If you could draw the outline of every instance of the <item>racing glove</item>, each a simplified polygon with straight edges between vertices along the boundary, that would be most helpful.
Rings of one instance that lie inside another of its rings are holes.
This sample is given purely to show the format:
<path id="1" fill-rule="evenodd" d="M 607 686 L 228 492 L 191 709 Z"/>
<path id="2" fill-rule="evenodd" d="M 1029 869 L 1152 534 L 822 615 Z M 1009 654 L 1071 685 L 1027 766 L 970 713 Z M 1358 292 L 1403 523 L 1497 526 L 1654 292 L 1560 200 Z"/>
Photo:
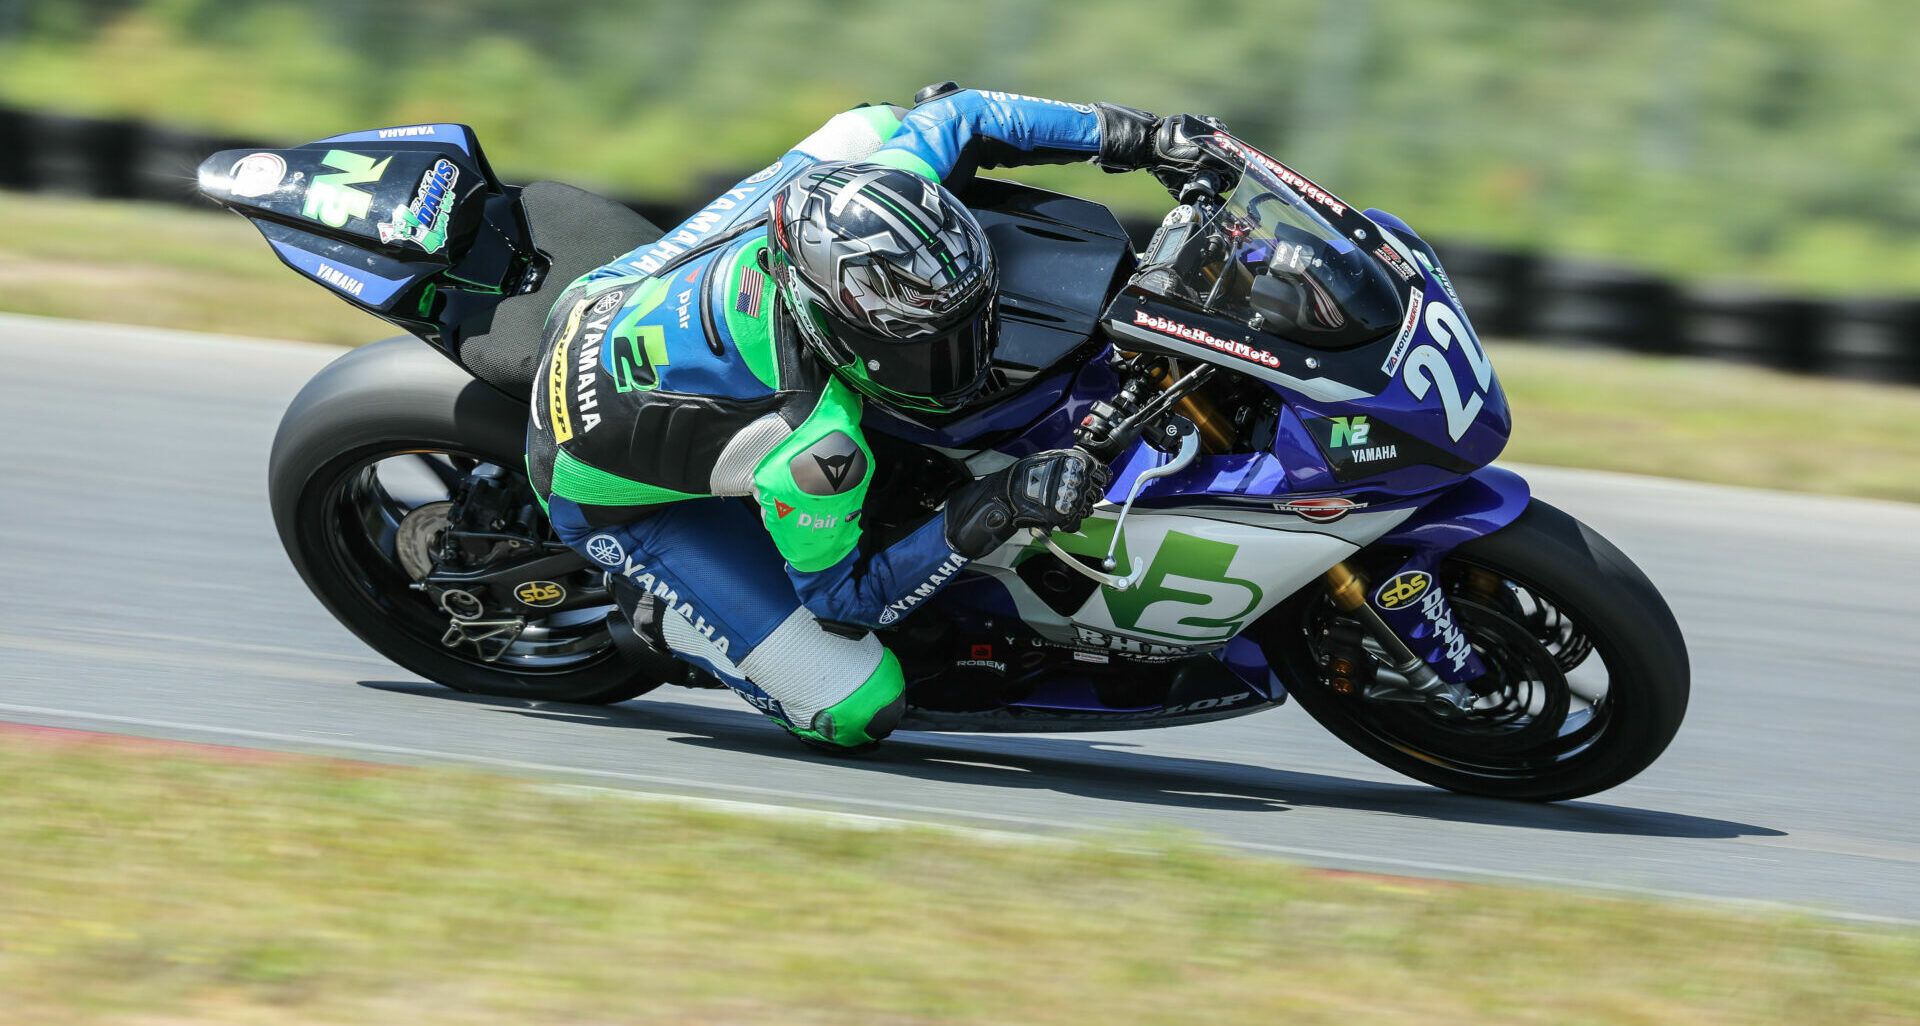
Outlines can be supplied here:
<path id="1" fill-rule="evenodd" d="M 1113 173 L 1146 169 L 1174 192 L 1206 161 L 1205 154 L 1194 140 L 1217 130 L 1225 131 L 1225 125 L 1217 118 L 1187 114 L 1159 118 L 1139 109 L 1104 103 L 1095 103 L 1101 138 L 1097 162 L 1103 169 Z"/>
<path id="2" fill-rule="evenodd" d="M 1074 532 L 1103 495 L 1109 476 L 1108 467 L 1086 451 L 1076 448 L 1045 451 L 1026 456 L 995 472 L 957 488 L 949 497 L 945 509 L 945 540 L 952 550 L 971 559 L 981 558 L 996 549 L 1023 526 Z"/>

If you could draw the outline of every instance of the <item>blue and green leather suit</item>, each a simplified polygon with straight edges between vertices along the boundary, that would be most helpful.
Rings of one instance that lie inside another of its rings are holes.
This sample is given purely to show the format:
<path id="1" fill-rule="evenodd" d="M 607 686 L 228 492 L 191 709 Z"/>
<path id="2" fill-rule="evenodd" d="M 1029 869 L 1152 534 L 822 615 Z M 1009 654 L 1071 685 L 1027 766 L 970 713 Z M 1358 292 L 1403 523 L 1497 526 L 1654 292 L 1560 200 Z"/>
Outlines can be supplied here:
<path id="1" fill-rule="evenodd" d="M 574 282 L 548 316 L 548 353 L 535 376 L 528 446 L 529 472 L 563 541 L 656 599 L 663 637 L 675 655 L 710 670 L 752 704 L 805 738 L 856 746 L 891 727 L 904 686 L 899 663 L 866 628 L 893 623 L 957 574 L 966 563 L 945 541 L 944 512 L 879 549 L 861 547 L 861 514 L 873 473 L 873 454 L 860 429 L 862 398 L 805 349 L 776 315 L 777 297 L 765 263 L 767 202 L 802 170 L 821 161 L 861 160 L 896 166 L 942 181 L 978 167 L 1089 160 L 1100 150 L 1099 121 L 1092 107 L 1002 93 L 962 90 L 913 107 L 865 106 L 836 116 L 775 163 L 740 182 L 680 226 Z"/>

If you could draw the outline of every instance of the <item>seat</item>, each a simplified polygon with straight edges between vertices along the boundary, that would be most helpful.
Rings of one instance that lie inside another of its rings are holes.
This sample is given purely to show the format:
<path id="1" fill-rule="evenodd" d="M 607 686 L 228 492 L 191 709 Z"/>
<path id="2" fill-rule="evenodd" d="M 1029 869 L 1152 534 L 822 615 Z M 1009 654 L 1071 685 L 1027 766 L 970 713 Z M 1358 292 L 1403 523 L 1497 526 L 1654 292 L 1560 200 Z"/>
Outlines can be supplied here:
<path id="1" fill-rule="evenodd" d="M 662 236 L 662 230 L 640 214 L 610 199 L 561 183 L 542 180 L 525 186 L 519 197 L 535 248 L 551 261 L 551 268 L 537 291 L 507 298 L 463 326 L 459 358 L 477 376 L 513 396 L 526 395 L 543 350 L 543 328 L 548 311 L 558 296 L 578 277 Z"/>

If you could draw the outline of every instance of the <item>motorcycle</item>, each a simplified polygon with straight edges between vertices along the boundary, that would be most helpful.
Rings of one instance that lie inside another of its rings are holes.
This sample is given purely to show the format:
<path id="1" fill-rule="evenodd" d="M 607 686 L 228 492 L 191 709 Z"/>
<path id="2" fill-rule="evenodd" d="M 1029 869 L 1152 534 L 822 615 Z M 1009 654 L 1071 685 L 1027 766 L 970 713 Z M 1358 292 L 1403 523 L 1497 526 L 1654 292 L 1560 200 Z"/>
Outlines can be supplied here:
<path id="1" fill-rule="evenodd" d="M 1400 219 L 1359 209 L 1223 130 L 1199 140 L 1206 160 L 1178 189 L 1178 202 L 1142 252 L 1102 205 L 984 177 L 952 184 L 983 225 L 1002 267 L 1001 335 L 985 401 L 955 416 L 904 419 L 870 407 L 862 418 L 879 470 L 862 517 L 878 530 L 926 517 L 952 486 L 1033 451 L 1079 445 L 1112 462 L 1108 494 L 1076 534 L 1030 532 L 893 604 L 879 630 L 909 679 L 901 731 L 1042 732 L 1136 729 L 1208 722 L 1297 702 L 1343 742 L 1406 776 L 1460 792 L 1545 802 L 1591 794 L 1630 779 L 1662 753 L 1683 720 L 1690 682 L 1685 643 L 1666 602 L 1628 558 L 1585 524 L 1533 497 L 1519 475 L 1491 465 L 1512 430 L 1505 393 L 1436 252 Z M 556 541 L 526 480 L 522 447 L 547 310 L 572 279 L 663 234 L 628 207 L 561 183 L 502 184 L 467 126 L 437 123 L 352 133 L 281 151 L 221 151 L 200 166 L 200 191 L 251 221 L 290 268 L 409 333 L 350 350 L 317 374 L 290 404 L 273 443 L 268 479 L 275 525 L 294 567 L 331 614 L 381 654 L 422 677 L 465 692 L 567 702 L 618 703 L 669 683 L 717 687 L 704 673 L 669 674 L 627 652 L 600 568 Z M 751 203 L 762 175 L 729 193 Z M 699 218 L 673 237 L 697 244 Z"/>

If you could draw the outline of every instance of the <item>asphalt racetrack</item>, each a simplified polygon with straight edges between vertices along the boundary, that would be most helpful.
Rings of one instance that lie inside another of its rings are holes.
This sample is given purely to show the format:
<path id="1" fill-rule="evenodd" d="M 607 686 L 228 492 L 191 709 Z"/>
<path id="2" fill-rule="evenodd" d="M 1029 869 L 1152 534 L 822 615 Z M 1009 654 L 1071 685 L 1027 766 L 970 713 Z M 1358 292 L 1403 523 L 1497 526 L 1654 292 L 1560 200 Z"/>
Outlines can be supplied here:
<path id="1" fill-rule="evenodd" d="M 1595 473 L 1522 467 L 1538 494 L 1595 526 L 1633 557 L 1670 599 L 1691 647 L 1694 688 L 1689 718 L 1667 755 L 1633 782 L 1585 800 L 1540 807 L 1456 796 L 1399 777 L 1343 747 L 1294 706 L 1215 724 L 1143 732 L 1042 736 L 901 734 L 868 760 L 824 760 L 799 747 L 729 694 L 669 688 L 615 707 L 545 706 L 462 695 L 418 680 L 374 654 L 324 613 L 287 564 L 269 520 L 264 484 L 268 445 L 287 400 L 337 349 L 19 317 L 0 317 L 0 636 L 0 721 L 416 764 L 454 764 L 612 788 L 1024 832 L 1170 825 L 1245 851 L 1330 867 L 1788 905 L 1874 920 L 1920 923 L 1920 506 L 1780 494 Z"/>

